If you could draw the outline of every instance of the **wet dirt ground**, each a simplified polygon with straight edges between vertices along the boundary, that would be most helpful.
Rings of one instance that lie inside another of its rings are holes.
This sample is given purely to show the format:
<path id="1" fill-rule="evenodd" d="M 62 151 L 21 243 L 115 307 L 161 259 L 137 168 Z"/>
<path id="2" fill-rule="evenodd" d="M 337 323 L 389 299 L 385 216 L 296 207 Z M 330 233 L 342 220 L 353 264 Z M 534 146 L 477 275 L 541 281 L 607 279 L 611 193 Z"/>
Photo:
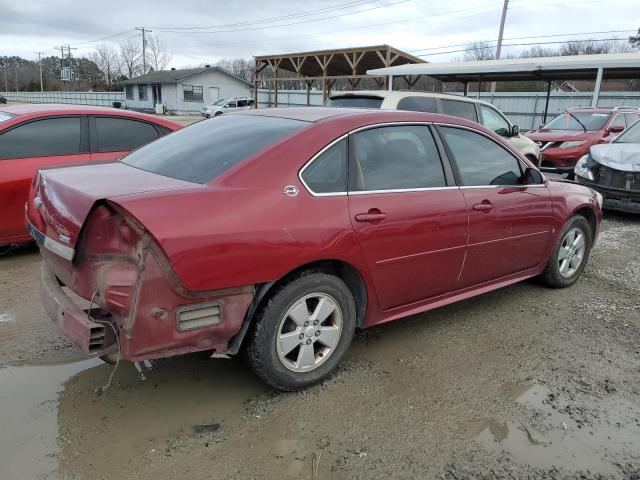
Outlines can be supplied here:
<path id="1" fill-rule="evenodd" d="M 640 217 L 607 214 L 602 234 L 582 279 L 568 290 L 550 290 L 530 281 L 359 334 L 340 370 L 331 379 L 302 393 L 284 394 L 268 389 L 237 359 L 206 359 L 196 355 L 157 362 L 140 374 L 132 364 L 121 363 L 105 393 L 97 395 L 97 388 L 107 383 L 113 368 L 96 360 L 87 360 L 59 336 L 46 317 L 38 299 L 39 255 L 29 248 L 0 259 L 0 478 L 105 479 L 121 478 L 266 479 L 438 478 L 457 479 L 639 479 L 640 469 Z"/>

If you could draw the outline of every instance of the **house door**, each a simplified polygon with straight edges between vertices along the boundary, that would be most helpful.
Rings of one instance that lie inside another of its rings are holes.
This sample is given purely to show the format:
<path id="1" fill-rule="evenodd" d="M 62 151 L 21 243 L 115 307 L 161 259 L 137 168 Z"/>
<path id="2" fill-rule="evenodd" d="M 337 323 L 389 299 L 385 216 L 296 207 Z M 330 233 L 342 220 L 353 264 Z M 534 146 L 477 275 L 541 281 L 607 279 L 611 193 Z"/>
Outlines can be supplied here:
<path id="1" fill-rule="evenodd" d="M 218 102 L 220 98 L 219 97 L 219 87 L 210 87 L 209 90 L 209 104 L 214 104 Z"/>
<path id="2" fill-rule="evenodd" d="M 162 103 L 162 98 L 161 85 L 153 85 L 152 87 L 153 101 L 154 106 L 158 103 Z"/>

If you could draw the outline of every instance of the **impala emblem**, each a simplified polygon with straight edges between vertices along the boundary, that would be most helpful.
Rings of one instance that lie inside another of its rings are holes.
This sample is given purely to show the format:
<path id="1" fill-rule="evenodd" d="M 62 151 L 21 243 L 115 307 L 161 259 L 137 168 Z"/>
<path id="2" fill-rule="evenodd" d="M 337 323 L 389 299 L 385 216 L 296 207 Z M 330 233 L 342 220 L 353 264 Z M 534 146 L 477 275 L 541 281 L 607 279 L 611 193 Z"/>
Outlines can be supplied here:
<path id="1" fill-rule="evenodd" d="M 42 201 L 40 197 L 38 196 L 36 196 L 33 201 L 33 205 L 35 209 L 39 209 L 42 204 Z"/>
<path id="2" fill-rule="evenodd" d="M 293 185 L 288 185 L 283 188 L 283 193 L 285 196 L 294 197 L 298 195 L 299 191 L 298 187 L 297 187 Z"/>

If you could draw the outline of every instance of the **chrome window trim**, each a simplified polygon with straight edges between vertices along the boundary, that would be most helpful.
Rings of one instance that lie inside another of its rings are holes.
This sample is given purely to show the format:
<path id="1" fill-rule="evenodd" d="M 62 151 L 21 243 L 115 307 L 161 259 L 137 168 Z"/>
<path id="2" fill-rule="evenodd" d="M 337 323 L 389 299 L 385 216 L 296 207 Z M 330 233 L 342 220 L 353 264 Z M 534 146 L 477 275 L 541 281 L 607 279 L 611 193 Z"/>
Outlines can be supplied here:
<path id="1" fill-rule="evenodd" d="M 451 190 L 456 190 L 461 188 L 458 186 L 445 186 L 443 187 L 427 187 L 423 188 L 403 189 L 374 190 L 357 191 L 349 192 L 348 191 L 348 195 L 354 195 L 375 194 L 398 193 L 419 192 L 428 191 Z"/>
<path id="2" fill-rule="evenodd" d="M 462 125 L 440 122 L 400 121 L 394 122 L 386 122 L 363 126 L 352 130 L 340 136 L 328 144 L 307 161 L 299 171 L 298 176 L 299 179 L 309 194 L 315 197 L 329 197 L 372 194 L 397 193 L 462 189 L 501 188 L 517 187 L 536 188 L 546 188 L 545 183 L 528 185 L 519 184 L 507 185 L 492 185 L 470 186 L 454 185 L 456 186 L 431 187 L 406 189 L 371 190 L 318 193 L 313 191 L 303 179 L 302 175 L 307 168 L 320 156 L 326 151 L 337 143 L 347 138 L 351 135 L 358 133 L 362 131 L 382 127 L 415 125 L 428 127 L 432 125 L 459 128 L 471 131 L 484 136 L 498 145 L 509 153 L 522 165 L 522 161 L 510 151 L 506 149 L 490 136 L 480 130 Z"/>

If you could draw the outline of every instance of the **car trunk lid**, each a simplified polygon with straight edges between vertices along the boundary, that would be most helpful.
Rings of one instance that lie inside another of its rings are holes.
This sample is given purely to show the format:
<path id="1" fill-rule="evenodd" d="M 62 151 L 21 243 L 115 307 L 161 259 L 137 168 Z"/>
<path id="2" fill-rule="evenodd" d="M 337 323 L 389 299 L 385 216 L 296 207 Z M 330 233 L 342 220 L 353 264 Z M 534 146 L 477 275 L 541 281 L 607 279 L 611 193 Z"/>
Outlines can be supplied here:
<path id="1" fill-rule="evenodd" d="M 45 170 L 41 170 L 36 177 L 27 207 L 27 215 L 30 223 L 45 237 L 71 249 L 75 247 L 85 220 L 97 202 L 125 195 L 171 189 L 195 187 L 193 183 L 162 176 L 119 163 L 103 164 Z"/>

